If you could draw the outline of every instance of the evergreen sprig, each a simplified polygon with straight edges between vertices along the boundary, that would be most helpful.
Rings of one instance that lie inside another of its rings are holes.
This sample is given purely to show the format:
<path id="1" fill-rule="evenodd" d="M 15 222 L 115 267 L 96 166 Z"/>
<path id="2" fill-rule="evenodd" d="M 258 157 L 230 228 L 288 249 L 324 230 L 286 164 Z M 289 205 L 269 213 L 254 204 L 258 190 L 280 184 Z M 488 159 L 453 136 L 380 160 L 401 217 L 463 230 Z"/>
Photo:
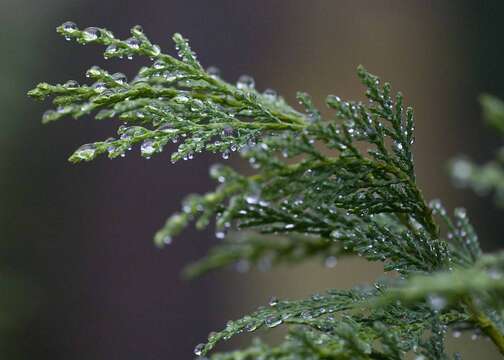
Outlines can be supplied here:
<path id="1" fill-rule="evenodd" d="M 243 174 L 223 165 L 212 165 L 209 175 L 219 183 L 215 190 L 203 195 L 190 195 L 184 201 L 181 211 L 171 216 L 155 236 L 155 243 L 161 247 L 168 245 L 192 220 L 200 230 L 215 220 L 216 236 L 223 239 L 206 258 L 188 268 L 185 275 L 197 276 L 214 269 L 234 264 L 242 271 L 253 265 L 264 268 L 283 262 L 294 263 L 320 256 L 330 268 L 335 265 L 338 257 L 358 255 L 372 261 L 382 262 L 389 276 L 371 286 L 344 290 L 330 290 L 305 300 L 281 300 L 273 298 L 268 305 L 236 321 L 230 321 L 224 329 L 210 335 L 208 341 L 197 346 L 194 354 L 204 356 L 218 343 L 241 333 L 287 324 L 290 330 L 283 343 L 271 347 L 257 340 L 250 348 L 224 354 L 212 354 L 213 359 L 401 359 L 409 352 L 417 354 L 417 359 L 448 359 L 443 346 L 446 329 L 480 331 L 490 338 L 504 354 L 503 290 L 504 256 L 483 255 L 474 229 L 464 209 L 457 208 L 451 217 L 438 199 L 426 202 L 416 182 L 412 150 L 414 139 L 414 111 L 405 105 L 402 94 L 393 92 L 391 86 L 359 66 L 357 73 L 366 90 L 367 101 L 345 101 L 334 95 L 327 96 L 326 103 L 332 115 L 325 117 L 314 105 L 309 95 L 300 91 L 297 96 L 302 111 L 290 106 L 273 89 L 257 92 L 253 78 L 243 74 L 235 86 L 222 80 L 216 67 L 204 69 L 186 40 L 179 33 L 172 36 L 179 57 L 164 54 L 159 46 L 151 43 L 140 26 L 135 26 L 127 40 L 116 39 L 110 30 L 92 27 L 81 30 L 71 21 L 57 28 L 60 34 L 81 44 L 94 43 L 105 46 L 104 58 L 144 56 L 151 59 L 150 66 L 142 67 L 130 82 L 122 73 L 113 73 L 93 65 L 86 74 L 94 83 L 82 86 L 74 81 L 53 85 L 42 83 L 28 93 L 39 100 L 51 97 L 56 108 L 43 114 L 43 122 L 93 114 L 97 120 L 118 119 L 124 123 L 117 128 L 117 137 L 82 145 L 70 157 L 71 162 L 90 161 L 103 154 L 115 159 L 139 143 L 142 156 L 148 158 L 164 151 L 170 142 L 180 142 L 177 150 L 171 154 L 171 161 L 187 160 L 204 151 L 221 154 L 225 160 L 235 151 L 250 163 L 251 173 Z M 488 98 L 485 102 L 494 124 L 498 124 L 504 105 Z"/>

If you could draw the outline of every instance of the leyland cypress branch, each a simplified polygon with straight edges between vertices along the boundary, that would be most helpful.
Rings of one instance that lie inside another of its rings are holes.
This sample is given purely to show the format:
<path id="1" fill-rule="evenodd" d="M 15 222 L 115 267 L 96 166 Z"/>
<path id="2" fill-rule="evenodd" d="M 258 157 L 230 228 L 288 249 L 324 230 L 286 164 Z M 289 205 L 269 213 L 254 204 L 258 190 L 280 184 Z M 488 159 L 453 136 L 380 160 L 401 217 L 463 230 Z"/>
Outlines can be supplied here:
<path id="1" fill-rule="evenodd" d="M 167 54 L 149 40 L 140 26 L 135 26 L 127 40 L 119 40 L 107 29 L 91 27 L 80 30 L 73 22 L 66 22 L 56 30 L 69 40 L 105 46 L 104 58 L 144 56 L 151 59 L 151 65 L 140 68 L 134 79 L 93 66 L 85 73 L 93 82 L 87 85 L 70 80 L 62 84 L 40 84 L 28 94 L 40 101 L 52 97 L 55 108 L 44 113 L 43 122 L 52 122 L 67 117 L 93 116 L 98 120 L 120 120 L 116 136 L 82 145 L 69 157 L 72 162 L 92 161 L 104 153 L 110 158 L 124 157 L 136 144 L 145 159 L 171 150 L 169 143 L 180 143 L 171 154 L 171 163 L 190 159 L 202 152 L 219 153 L 224 160 L 236 153 L 250 164 L 251 170 L 246 175 L 223 165 L 212 165 L 209 175 L 219 183 L 213 191 L 203 195 L 191 194 L 184 200 L 181 211 L 171 216 L 155 236 L 156 246 L 165 247 L 193 221 L 199 230 L 215 224 L 216 236 L 223 241 L 205 258 L 188 268 L 185 275 L 194 276 L 233 264 L 243 272 L 254 266 L 264 269 L 281 264 L 295 264 L 317 256 L 337 273 L 337 257 L 356 256 L 382 263 L 387 276 L 371 285 L 344 290 L 326 290 L 303 300 L 272 299 L 254 312 L 228 324 L 194 349 L 198 357 L 205 356 L 220 343 L 242 333 L 286 325 L 290 330 L 282 343 L 271 345 L 256 341 L 248 348 L 210 356 L 214 360 L 279 359 L 402 359 L 412 353 L 419 359 L 448 359 L 444 344 L 445 333 L 450 327 L 454 335 L 466 331 L 483 332 L 503 352 L 504 313 L 504 259 L 501 254 L 484 256 L 480 248 L 477 233 L 464 208 L 456 208 L 451 216 L 438 199 L 426 201 L 417 182 L 413 158 L 414 126 L 413 108 L 405 106 L 404 96 L 359 65 L 357 72 L 369 101 L 345 101 L 334 95 L 327 96 L 326 103 L 331 115 L 324 117 L 307 93 L 298 92 L 299 109 L 289 105 L 276 91 L 269 89 L 259 92 L 252 77 L 243 74 L 235 85 L 224 81 L 215 67 L 204 69 L 186 40 L 179 34 L 173 35 L 177 56 Z M 456 162 L 453 167 L 458 182 L 478 188 L 493 189 L 500 195 L 500 169 L 503 162 L 500 157 L 479 177 L 472 163 Z M 498 129 L 502 128 L 504 106 L 494 98 L 484 97 L 482 101 L 489 121 Z"/>

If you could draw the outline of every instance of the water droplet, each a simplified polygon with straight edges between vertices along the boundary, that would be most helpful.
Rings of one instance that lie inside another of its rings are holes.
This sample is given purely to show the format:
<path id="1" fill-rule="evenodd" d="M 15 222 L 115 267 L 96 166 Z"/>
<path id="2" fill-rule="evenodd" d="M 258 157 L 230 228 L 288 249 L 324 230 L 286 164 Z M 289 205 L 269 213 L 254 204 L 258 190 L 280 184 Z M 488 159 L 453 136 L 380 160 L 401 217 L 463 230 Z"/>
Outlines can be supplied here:
<path id="1" fill-rule="evenodd" d="M 462 159 L 457 159 L 459 160 L 455 160 L 452 164 L 452 171 L 455 178 L 458 182 L 463 183 L 470 178 L 470 177 L 472 173 L 472 168 L 471 164 L 467 161 Z"/>
<path id="2" fill-rule="evenodd" d="M 256 195 L 249 195 L 245 197 L 246 202 L 251 205 L 258 204 L 259 200 L 259 197 Z"/>
<path id="3" fill-rule="evenodd" d="M 301 312 L 300 316 L 305 320 L 309 320 L 313 318 L 313 317 L 312 313 L 308 310 L 303 310 L 305 311 Z"/>
<path id="4" fill-rule="evenodd" d="M 89 160 L 91 159 L 95 156 L 96 152 L 96 146 L 93 144 L 84 144 L 78 148 L 74 154 L 74 155 L 83 160 Z"/>
<path id="5" fill-rule="evenodd" d="M 94 27 L 89 27 L 85 29 L 84 30 L 82 34 L 83 38 L 86 42 L 89 42 L 97 40 L 100 35 L 100 31 L 98 28 Z"/>
<path id="6" fill-rule="evenodd" d="M 277 100 L 277 92 L 273 89 L 269 89 L 268 87 L 263 93 L 263 97 L 264 95 L 265 99 L 271 102 L 273 102 Z"/>
<path id="7" fill-rule="evenodd" d="M 159 45 L 155 44 L 153 46 L 152 44 L 151 52 L 151 56 L 155 57 L 156 56 L 160 55 L 161 51 L 161 49 Z"/>
<path id="8" fill-rule="evenodd" d="M 269 302 L 269 306 L 273 307 L 277 305 L 279 303 L 279 299 L 276 297 L 272 297 Z"/>
<path id="9" fill-rule="evenodd" d="M 163 237 L 163 240 L 162 240 L 165 245 L 168 245 L 172 243 L 172 237 L 169 235 L 167 235 Z"/>
<path id="10" fill-rule="evenodd" d="M 441 296 L 434 294 L 432 294 L 428 296 L 428 302 L 431 309 L 437 312 L 438 311 L 442 310 L 447 304 L 447 302 L 445 298 Z"/>
<path id="11" fill-rule="evenodd" d="M 112 74 L 112 78 L 118 83 L 121 84 L 121 85 L 126 83 L 127 82 L 127 78 L 126 75 L 120 72 L 119 72 Z"/>
<path id="12" fill-rule="evenodd" d="M 247 75 L 241 75 L 238 80 L 236 85 L 238 89 L 243 90 L 250 90 L 254 89 L 255 85 L 255 81 L 254 80 L 251 76 Z"/>
<path id="13" fill-rule="evenodd" d="M 194 354 L 197 356 L 201 356 L 203 353 L 204 347 L 205 349 L 205 344 L 203 343 L 201 343 L 197 345 L 194 349 Z"/>
<path id="14" fill-rule="evenodd" d="M 330 268 L 332 268 L 336 266 L 338 261 L 336 260 L 338 259 L 334 256 L 330 256 L 326 258 L 324 262 L 325 267 Z"/>
<path id="15" fill-rule="evenodd" d="M 68 21 L 62 24 L 62 26 L 63 30 L 68 33 L 72 33 L 78 30 L 77 24 L 71 21 Z"/>
<path id="16" fill-rule="evenodd" d="M 66 82 L 63 86 L 66 88 L 75 88 L 79 87 L 79 85 L 77 81 L 73 80 L 70 80 Z"/>
<path id="17" fill-rule="evenodd" d="M 251 322 L 253 323 L 249 323 L 245 326 L 245 330 L 248 332 L 252 332 L 256 330 L 259 327 L 260 323 L 258 322 Z"/>
<path id="18" fill-rule="evenodd" d="M 141 146 L 141 152 L 142 156 L 147 157 L 149 157 L 156 151 L 155 144 L 153 141 L 148 139 L 143 142 Z"/>
<path id="19" fill-rule="evenodd" d="M 99 75 L 100 75 L 101 71 L 100 67 L 99 67 L 95 65 L 88 69 L 85 74 L 86 78 L 95 77 Z"/>
<path id="20" fill-rule="evenodd" d="M 174 101 L 178 103 L 186 103 L 190 100 L 189 99 L 187 96 L 183 95 L 178 95 L 174 97 L 173 100 Z"/>
<path id="21" fill-rule="evenodd" d="M 401 151 L 403 150 L 403 146 L 402 144 L 398 142 L 394 142 L 393 147 L 394 145 L 394 147 L 397 151 Z"/>
<path id="22" fill-rule="evenodd" d="M 142 26 L 140 25 L 135 25 L 132 29 L 133 32 L 137 32 L 143 34 L 144 31 Z"/>
<path id="23" fill-rule="evenodd" d="M 466 219 L 467 215 L 466 209 L 465 208 L 457 207 L 454 211 L 454 216 L 459 219 L 462 220 Z"/>
<path id="24" fill-rule="evenodd" d="M 207 68 L 206 72 L 213 78 L 220 78 L 221 74 L 221 70 L 214 66 L 211 66 Z"/>
<path id="25" fill-rule="evenodd" d="M 331 232 L 330 236 L 333 238 L 338 240 L 342 238 L 344 234 L 339 230 L 335 230 Z"/>
<path id="26" fill-rule="evenodd" d="M 271 328 L 275 327 L 281 324 L 282 324 L 283 321 L 281 317 L 275 316 L 274 315 L 265 319 L 265 325 Z"/>
<path id="27" fill-rule="evenodd" d="M 108 45 L 105 51 L 104 56 L 107 57 L 111 55 L 116 53 L 117 51 L 117 46 L 115 44 L 112 44 Z"/>
<path id="28" fill-rule="evenodd" d="M 222 154 L 222 158 L 226 160 L 229 159 L 230 153 L 230 151 L 229 150 L 225 150 Z"/>
<path id="29" fill-rule="evenodd" d="M 100 93 L 106 90 L 107 89 L 105 83 L 101 82 L 97 82 L 93 84 L 92 87 L 95 91 Z"/>
<path id="30" fill-rule="evenodd" d="M 153 65 L 154 68 L 160 70 L 158 69 L 163 69 L 165 65 L 165 62 L 161 60 L 156 60 Z"/>
<path id="31" fill-rule="evenodd" d="M 141 42 L 139 39 L 132 37 L 125 41 L 126 45 L 132 49 L 139 49 Z"/>
<path id="32" fill-rule="evenodd" d="M 438 199 L 434 199 L 429 202 L 429 206 L 432 210 L 434 214 L 445 215 L 446 213 L 446 211 L 442 205 L 441 201 Z"/>

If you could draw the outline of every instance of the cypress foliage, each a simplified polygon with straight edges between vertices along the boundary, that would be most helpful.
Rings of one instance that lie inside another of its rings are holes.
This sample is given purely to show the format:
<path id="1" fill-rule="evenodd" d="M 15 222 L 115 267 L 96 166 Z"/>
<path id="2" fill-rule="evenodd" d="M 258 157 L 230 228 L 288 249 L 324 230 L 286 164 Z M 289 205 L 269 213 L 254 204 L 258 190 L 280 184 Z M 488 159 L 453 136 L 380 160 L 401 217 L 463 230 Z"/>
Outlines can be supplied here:
<path id="1" fill-rule="evenodd" d="M 179 33 L 173 36 L 178 57 L 163 53 L 158 45 L 151 43 L 139 25 L 132 28 L 130 39 L 119 40 L 107 29 L 91 27 L 81 30 L 73 22 L 66 22 L 56 30 L 70 41 L 105 45 L 104 58 L 144 56 L 152 59 L 150 66 L 142 67 L 130 82 L 123 73 L 115 73 L 93 66 L 85 74 L 94 83 L 81 85 L 71 80 L 63 84 L 40 84 L 28 94 L 40 101 L 50 96 L 56 108 L 43 114 L 43 123 L 91 114 L 98 120 L 119 119 L 122 123 L 113 137 L 80 146 L 68 159 L 72 162 L 90 161 L 101 155 L 116 159 L 137 145 L 146 159 L 165 151 L 166 144 L 179 141 L 178 149 L 171 154 L 171 161 L 188 160 L 203 152 L 219 153 L 224 160 L 238 155 L 250 163 L 252 175 L 242 174 L 225 165 L 212 165 L 210 175 L 218 184 L 211 193 L 187 196 L 180 212 L 172 215 L 154 237 L 156 246 L 165 247 L 191 222 L 200 230 L 215 222 L 217 237 L 223 239 L 205 258 L 187 268 L 185 274 L 191 278 L 235 263 L 241 269 L 267 264 L 296 263 L 315 257 L 323 258 L 328 266 L 333 266 L 337 258 L 356 255 L 383 263 L 388 276 L 369 285 L 343 290 L 329 289 L 302 300 L 280 300 L 275 298 L 253 313 L 232 321 L 194 349 L 196 356 L 219 360 L 282 359 L 401 359 L 413 352 L 418 360 L 460 358 L 458 354 L 447 355 L 443 342 L 449 327 L 457 337 L 462 330 L 485 334 L 504 354 L 504 278 L 504 254 L 482 254 L 476 233 L 463 207 L 449 213 L 438 199 L 426 201 L 416 182 L 412 150 L 414 139 L 414 117 L 412 108 L 405 105 L 402 94 L 360 66 L 357 73 L 369 102 L 347 101 L 329 94 L 325 102 L 333 115 L 324 119 L 306 92 L 296 95 L 303 110 L 295 109 L 273 90 L 257 91 L 252 77 L 243 75 L 234 86 L 222 80 L 216 68 L 203 68 L 186 40 Z M 479 190 L 495 189 L 497 199 L 502 202 L 504 178 L 501 157 L 481 169 L 466 160 L 457 159 L 451 165 L 458 184 L 471 186 Z M 228 353 L 211 352 L 217 344 L 241 333 L 277 327 L 287 325 L 289 333 L 280 344 L 268 345 L 256 339 L 248 348 Z M 487 118 L 501 132 L 504 128 L 504 103 L 485 95 L 482 100 Z"/>

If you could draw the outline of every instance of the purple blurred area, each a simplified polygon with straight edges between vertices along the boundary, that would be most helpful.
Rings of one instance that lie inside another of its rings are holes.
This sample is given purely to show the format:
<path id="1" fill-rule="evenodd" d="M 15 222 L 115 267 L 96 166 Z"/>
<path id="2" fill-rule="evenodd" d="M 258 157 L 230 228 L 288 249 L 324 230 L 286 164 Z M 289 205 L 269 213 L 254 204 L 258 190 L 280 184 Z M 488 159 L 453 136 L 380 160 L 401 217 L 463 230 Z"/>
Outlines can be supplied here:
<path id="1" fill-rule="evenodd" d="M 131 26 L 141 24 L 150 38 L 172 54 L 171 33 L 179 32 L 189 39 L 204 66 L 218 65 L 227 81 L 234 81 L 241 73 L 253 74 L 260 89 L 272 86 L 292 102 L 296 90 L 309 91 L 321 106 L 326 94 L 336 93 L 346 98 L 363 96 L 354 71 L 360 62 L 404 92 L 409 103 L 415 105 L 418 131 L 415 150 L 420 182 L 428 197 L 442 197 L 450 207 L 459 204 L 468 207 L 486 250 L 502 247 L 494 225 L 502 215 L 489 200 L 451 187 L 444 165 L 449 158 L 463 152 L 480 161 L 491 156 L 498 139 L 481 121 L 476 97 L 483 91 L 504 97 L 504 83 L 501 16 L 504 6 L 500 1 L 473 2 L 469 1 L 274 1 L 129 1 L 0 0 L 0 37 L 1 41 L 0 76 L 0 290 L 0 357 L 8 359 L 191 359 L 193 346 L 205 339 L 209 331 L 221 328 L 227 320 L 253 308 L 273 291 L 284 296 L 296 296 L 317 289 L 339 286 L 375 276 L 369 268 L 351 264 L 320 274 L 312 268 L 301 288 L 290 270 L 271 276 L 258 274 L 237 276 L 225 271 L 190 282 L 181 280 L 180 273 L 185 264 L 200 257 L 216 242 L 211 230 L 200 232 L 189 229 L 166 250 L 159 251 L 150 238 L 188 193 L 208 191 L 213 185 L 207 177 L 209 164 L 220 161 L 220 157 L 203 155 L 192 161 L 170 165 L 168 152 L 145 162 L 134 149 L 125 159 L 111 161 L 105 158 L 75 166 L 65 160 L 79 144 L 109 137 L 118 123 L 95 122 L 88 118 L 42 126 L 39 119 L 49 103 L 39 104 L 24 96 L 37 82 L 85 81 L 84 72 L 94 64 L 132 76 L 145 61 L 104 60 L 99 46 L 69 44 L 57 35 L 53 28 L 69 19 L 81 26 L 102 26 L 111 29 L 117 36 L 126 37 Z M 234 159 L 230 159 L 238 167 L 245 165 Z"/>

